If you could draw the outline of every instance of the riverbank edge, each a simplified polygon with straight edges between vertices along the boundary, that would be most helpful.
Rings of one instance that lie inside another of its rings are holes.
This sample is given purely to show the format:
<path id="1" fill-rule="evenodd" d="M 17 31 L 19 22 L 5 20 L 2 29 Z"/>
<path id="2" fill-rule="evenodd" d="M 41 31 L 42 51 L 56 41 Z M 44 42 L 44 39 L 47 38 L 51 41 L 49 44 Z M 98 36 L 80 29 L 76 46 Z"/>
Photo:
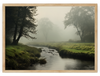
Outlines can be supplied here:
<path id="1" fill-rule="evenodd" d="M 47 47 L 51 49 L 56 49 L 58 52 L 61 58 L 70 58 L 82 60 L 89 61 L 93 61 L 94 63 L 95 59 L 94 56 L 95 58 L 95 54 L 94 53 L 90 54 L 86 53 L 81 53 L 83 52 L 78 53 L 72 52 L 68 50 L 62 49 L 58 47 L 48 46 L 50 45 L 47 46 L 37 45 L 35 46 Z"/>
<path id="2" fill-rule="evenodd" d="M 24 70 L 28 68 L 28 67 L 33 65 L 37 63 L 44 64 L 46 63 L 46 60 L 44 59 L 40 59 L 38 58 L 42 55 L 40 54 L 42 50 L 34 47 L 27 46 L 27 45 L 20 44 L 18 45 L 7 45 L 5 48 L 5 69 L 8 70 Z"/>
<path id="3" fill-rule="evenodd" d="M 49 48 L 53 48 L 57 50 L 61 58 L 70 58 L 83 60 L 88 61 L 95 61 L 95 57 L 94 59 L 95 55 L 94 53 L 89 54 L 87 53 L 81 53 L 83 52 L 78 53 L 72 52 L 68 50 L 62 49 L 56 48 L 58 47 L 53 47 L 49 46 Z"/>

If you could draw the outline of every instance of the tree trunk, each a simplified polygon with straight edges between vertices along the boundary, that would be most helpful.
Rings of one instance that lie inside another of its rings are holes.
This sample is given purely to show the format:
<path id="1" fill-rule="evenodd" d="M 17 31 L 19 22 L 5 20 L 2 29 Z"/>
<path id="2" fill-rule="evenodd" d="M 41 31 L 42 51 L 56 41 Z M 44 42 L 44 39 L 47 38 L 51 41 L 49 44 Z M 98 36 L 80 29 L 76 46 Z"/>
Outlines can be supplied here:
<path id="1" fill-rule="evenodd" d="M 18 42 L 20 39 L 22 35 L 24 26 L 25 24 L 26 12 L 26 8 L 23 8 L 24 13 L 23 17 L 22 24 L 20 27 L 20 29 L 19 34 L 17 39 L 16 40 L 18 45 Z"/>
<path id="2" fill-rule="evenodd" d="M 18 18 L 17 19 L 15 23 L 14 21 L 15 25 L 15 29 L 14 33 L 13 40 L 12 44 L 16 45 L 18 42 L 16 40 L 17 33 L 18 27 L 18 22 L 19 18 Z M 20 7 L 18 10 L 18 17 L 20 17 L 19 16 L 20 12 L 19 14 Z"/>
<path id="3" fill-rule="evenodd" d="M 18 42 L 22 35 L 23 31 L 23 24 L 20 29 L 18 39 L 17 37 L 17 42 Z"/>
<path id="4" fill-rule="evenodd" d="M 15 39 L 12 44 L 13 45 L 17 45 L 18 43 L 17 39 L 16 41 Z"/>
<path id="5" fill-rule="evenodd" d="M 16 23 L 16 25 L 15 28 L 13 41 L 12 44 L 16 45 L 14 44 L 16 44 L 16 40 L 17 30 L 18 27 Z"/>
<path id="6" fill-rule="evenodd" d="M 82 42 L 83 42 L 83 38 L 79 31 L 78 27 L 75 25 L 76 28 L 80 37 L 81 41 Z"/>

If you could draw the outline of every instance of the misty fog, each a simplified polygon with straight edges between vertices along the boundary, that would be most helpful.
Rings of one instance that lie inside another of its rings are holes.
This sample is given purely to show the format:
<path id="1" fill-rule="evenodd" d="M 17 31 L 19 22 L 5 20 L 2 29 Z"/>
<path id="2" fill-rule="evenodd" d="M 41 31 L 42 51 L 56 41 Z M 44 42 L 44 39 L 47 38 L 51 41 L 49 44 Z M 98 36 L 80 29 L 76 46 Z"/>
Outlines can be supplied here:
<path id="1" fill-rule="evenodd" d="M 39 29 L 43 26 L 38 25 L 36 29 L 37 29 L 37 34 L 33 34 L 34 38 L 35 37 L 37 38 L 32 40 L 33 39 L 27 39 L 23 37 L 20 39 L 20 43 L 36 42 L 54 42 L 67 41 L 71 39 L 74 40 L 80 40 L 80 38 L 76 33 L 77 29 L 72 26 L 69 26 L 65 29 L 64 21 L 65 17 L 66 14 L 70 11 L 71 7 L 65 6 L 67 7 L 63 6 L 62 7 L 60 6 L 61 7 L 55 6 L 43 6 L 45 7 L 41 6 L 38 6 L 37 9 L 37 14 L 39 14 L 35 17 L 37 22 L 37 24 L 39 20 L 43 18 L 48 18 L 53 24 L 51 30 L 50 28 L 47 36 L 47 41 L 45 38 L 43 34 L 43 30 Z M 47 32 L 46 30 L 45 32 Z M 44 29 L 45 31 L 45 28 Z"/>

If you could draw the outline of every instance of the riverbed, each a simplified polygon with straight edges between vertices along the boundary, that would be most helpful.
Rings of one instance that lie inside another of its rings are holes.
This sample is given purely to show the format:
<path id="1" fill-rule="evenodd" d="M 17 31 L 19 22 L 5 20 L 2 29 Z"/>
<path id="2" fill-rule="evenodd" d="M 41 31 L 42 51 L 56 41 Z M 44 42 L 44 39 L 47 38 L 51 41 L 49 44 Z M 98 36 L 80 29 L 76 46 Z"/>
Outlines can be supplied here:
<path id="1" fill-rule="evenodd" d="M 28 69 L 33 70 L 94 70 L 94 62 L 92 61 L 85 61 L 77 59 L 71 58 L 62 58 L 60 57 L 58 52 L 56 51 L 58 50 L 47 48 L 49 47 L 39 47 L 35 46 L 34 47 L 43 49 L 42 50 L 40 59 L 41 58 L 42 58 L 46 59 L 47 63 L 45 64 L 40 65 L 42 64 L 35 64 L 29 67 Z M 32 45 L 31 47 L 33 47 Z"/>

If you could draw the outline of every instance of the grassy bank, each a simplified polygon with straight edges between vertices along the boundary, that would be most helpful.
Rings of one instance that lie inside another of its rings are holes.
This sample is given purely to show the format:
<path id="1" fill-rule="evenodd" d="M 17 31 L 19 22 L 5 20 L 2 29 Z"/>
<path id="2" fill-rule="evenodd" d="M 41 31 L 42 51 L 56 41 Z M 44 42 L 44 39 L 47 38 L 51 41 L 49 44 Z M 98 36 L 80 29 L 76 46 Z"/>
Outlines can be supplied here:
<path id="1" fill-rule="evenodd" d="M 62 42 L 58 43 L 37 43 L 34 45 L 42 46 L 40 45 L 45 46 L 56 49 L 59 53 L 62 58 L 66 58 L 67 57 L 71 58 L 75 58 L 83 60 L 87 60 L 94 61 L 95 51 L 95 47 L 94 43 L 71 43 Z"/>
<path id="2" fill-rule="evenodd" d="M 33 64 L 38 63 L 42 63 L 40 64 L 45 63 L 47 62 L 43 59 L 39 59 L 40 55 L 41 49 L 33 48 L 35 47 L 31 47 L 24 45 L 20 44 L 18 45 L 14 46 L 16 45 L 10 45 L 6 46 L 5 52 L 6 54 L 5 53 L 6 59 L 6 65 L 5 63 L 6 67 L 5 69 L 9 70 L 13 70 L 11 69 L 15 70 L 19 70 L 24 69 L 22 70 L 27 69 L 27 67 L 32 65 Z"/>

